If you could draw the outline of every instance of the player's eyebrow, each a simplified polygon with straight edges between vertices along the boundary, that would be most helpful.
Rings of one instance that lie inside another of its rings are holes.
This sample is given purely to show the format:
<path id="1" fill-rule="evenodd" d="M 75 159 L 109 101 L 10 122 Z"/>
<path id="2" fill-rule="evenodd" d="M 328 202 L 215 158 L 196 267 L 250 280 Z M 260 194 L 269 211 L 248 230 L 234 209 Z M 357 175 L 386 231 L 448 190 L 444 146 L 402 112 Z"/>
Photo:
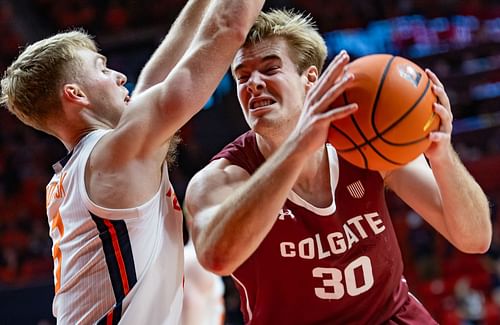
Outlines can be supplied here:
<path id="1" fill-rule="evenodd" d="M 269 61 L 277 60 L 281 61 L 281 57 L 275 54 L 271 54 L 266 56 L 261 59 L 261 63 L 265 63 Z M 235 73 L 239 70 L 243 68 L 244 68 L 245 62 L 242 62 L 236 66 L 233 73 Z"/>

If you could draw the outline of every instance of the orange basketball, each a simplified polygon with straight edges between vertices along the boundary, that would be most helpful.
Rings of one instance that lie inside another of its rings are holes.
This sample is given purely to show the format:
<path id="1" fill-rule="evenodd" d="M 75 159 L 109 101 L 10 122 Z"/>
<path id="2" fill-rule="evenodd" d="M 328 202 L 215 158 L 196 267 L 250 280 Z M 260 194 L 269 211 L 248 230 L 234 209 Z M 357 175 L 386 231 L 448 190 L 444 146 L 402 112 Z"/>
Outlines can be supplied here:
<path id="1" fill-rule="evenodd" d="M 440 122 L 439 116 L 433 112 L 433 104 L 437 100 L 431 89 L 431 82 L 426 73 L 414 63 L 404 58 L 385 54 L 377 54 L 359 58 L 348 65 L 348 69 L 354 74 L 355 78 L 347 90 L 334 102 L 333 107 L 357 102 L 359 108 L 355 113 L 345 118 L 334 121 L 331 125 L 328 137 L 328 142 L 332 143 L 340 156 L 356 166 L 373 170 L 390 170 L 406 164 L 411 161 L 428 148 L 429 144 L 428 135 L 431 131 L 438 129 Z"/>

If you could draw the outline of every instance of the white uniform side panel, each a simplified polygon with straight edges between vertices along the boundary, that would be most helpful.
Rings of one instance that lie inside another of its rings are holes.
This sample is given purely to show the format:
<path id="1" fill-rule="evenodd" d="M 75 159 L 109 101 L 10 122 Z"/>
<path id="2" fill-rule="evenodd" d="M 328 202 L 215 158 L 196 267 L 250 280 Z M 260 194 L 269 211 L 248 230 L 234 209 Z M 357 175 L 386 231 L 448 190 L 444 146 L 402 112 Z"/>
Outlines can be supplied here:
<path id="1" fill-rule="evenodd" d="M 127 209 L 106 209 L 91 203 L 85 188 L 84 179 L 85 165 L 94 146 L 107 131 L 99 130 L 91 133 L 81 140 L 68 157 L 55 167 L 56 173 L 47 187 L 47 212 L 53 246 L 55 291 L 53 313 L 60 324 L 92 323 L 133 324 L 178 324 L 182 306 L 182 269 L 183 265 L 182 214 L 169 180 L 167 168 L 164 166 L 163 177 L 159 190 L 149 201 L 138 207 Z"/>

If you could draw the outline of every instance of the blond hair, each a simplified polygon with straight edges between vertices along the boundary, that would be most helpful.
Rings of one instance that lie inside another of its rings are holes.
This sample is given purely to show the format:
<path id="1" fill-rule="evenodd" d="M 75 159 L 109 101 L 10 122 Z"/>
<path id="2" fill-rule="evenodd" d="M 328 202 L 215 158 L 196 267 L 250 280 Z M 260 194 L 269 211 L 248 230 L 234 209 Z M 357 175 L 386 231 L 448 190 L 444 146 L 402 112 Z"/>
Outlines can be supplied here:
<path id="1" fill-rule="evenodd" d="M 89 49 L 97 52 L 96 44 L 88 34 L 81 30 L 75 30 L 61 33 L 39 41 L 25 48 L 15 61 L 7 68 L 1 81 L 1 91 L 0 104 L 5 105 L 9 111 L 15 115 L 24 123 L 38 129 L 47 130 L 47 118 L 54 115 L 60 111 L 61 103 L 59 96 L 59 87 L 70 78 L 74 78 L 81 63 L 75 52 L 80 49 Z"/>
<path id="2" fill-rule="evenodd" d="M 249 32 L 243 47 L 252 46 L 264 40 L 277 37 L 284 39 L 287 43 L 296 66 L 299 73 L 304 72 L 309 66 L 316 66 L 321 73 L 327 54 L 327 48 L 324 40 L 319 33 L 315 24 L 311 16 L 296 12 L 292 10 L 282 10 L 274 9 L 268 12 L 261 12 L 253 26 Z"/>

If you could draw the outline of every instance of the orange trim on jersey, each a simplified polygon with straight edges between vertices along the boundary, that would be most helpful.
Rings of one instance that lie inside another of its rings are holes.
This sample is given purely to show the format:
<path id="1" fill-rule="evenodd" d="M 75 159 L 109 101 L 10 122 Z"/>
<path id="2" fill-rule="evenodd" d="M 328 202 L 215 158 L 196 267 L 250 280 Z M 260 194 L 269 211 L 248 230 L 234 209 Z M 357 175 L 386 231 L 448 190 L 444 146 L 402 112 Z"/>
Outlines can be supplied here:
<path id="1" fill-rule="evenodd" d="M 122 280 L 124 292 L 125 296 L 130 290 L 127 275 L 125 265 L 119 244 L 118 239 L 115 228 L 111 222 L 107 219 L 103 219 L 104 224 L 108 227 L 112 242 L 117 261 L 119 268 L 120 276 Z"/>
<path id="2" fill-rule="evenodd" d="M 54 274 L 55 276 L 54 281 L 55 293 L 57 294 L 60 289 L 61 285 L 61 278 L 62 258 L 62 254 L 61 250 L 59 246 L 59 240 L 54 246 L 53 258 L 56 262 L 57 259 L 57 266 L 55 267 Z"/>
<path id="3" fill-rule="evenodd" d="M 61 215 L 59 210 L 57 210 L 56 214 L 52 220 L 51 227 L 51 231 L 52 231 L 56 228 L 58 229 L 60 236 L 61 239 L 64 234 L 64 226 L 63 224 Z"/>
<path id="4" fill-rule="evenodd" d="M 106 318 L 106 325 L 113 325 L 113 311 L 109 312 Z"/>
<path id="5" fill-rule="evenodd" d="M 181 208 L 178 202 L 178 200 L 174 194 L 173 203 L 173 205 L 175 210 L 181 211 Z"/>
<path id="6" fill-rule="evenodd" d="M 180 206 L 177 198 L 173 190 L 172 191 L 172 187 L 170 187 L 166 194 L 168 198 L 169 198 L 173 199 L 171 201 L 173 206 L 175 210 L 179 211 L 183 211 L 182 210 Z"/>
<path id="7" fill-rule="evenodd" d="M 65 178 L 67 174 L 67 172 L 62 173 L 62 174 L 57 182 L 53 182 L 47 185 L 46 188 L 46 207 L 48 208 L 49 206 L 54 200 L 63 198 L 66 195 L 65 190 L 63 183 Z"/>
<path id="8" fill-rule="evenodd" d="M 62 252 L 60 248 L 60 241 L 64 234 L 64 227 L 61 216 L 59 210 L 57 210 L 56 215 L 53 217 L 50 228 L 53 232 L 57 227 L 59 234 L 59 238 L 55 240 L 53 247 L 53 251 L 52 253 L 54 261 L 54 278 L 55 294 L 59 291 L 61 284 L 61 279 L 62 257 Z"/>

